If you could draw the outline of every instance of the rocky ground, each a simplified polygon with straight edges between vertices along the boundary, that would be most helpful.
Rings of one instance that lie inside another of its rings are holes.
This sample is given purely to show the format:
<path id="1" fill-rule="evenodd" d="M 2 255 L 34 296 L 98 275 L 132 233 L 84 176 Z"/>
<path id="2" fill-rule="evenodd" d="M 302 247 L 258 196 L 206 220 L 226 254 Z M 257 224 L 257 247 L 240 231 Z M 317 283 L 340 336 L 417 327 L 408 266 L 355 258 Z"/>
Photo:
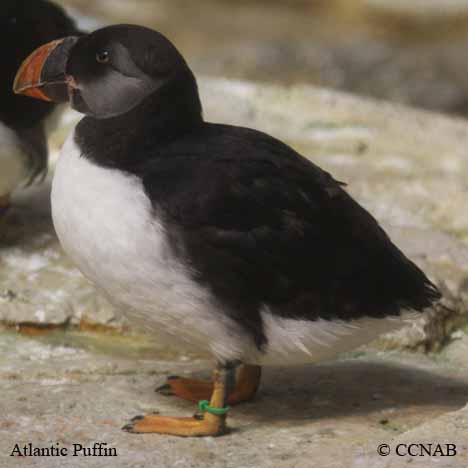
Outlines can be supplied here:
<path id="1" fill-rule="evenodd" d="M 403 250 L 422 266 L 444 291 L 450 311 L 436 310 L 432 316 L 331 363 L 287 369 L 268 368 L 256 402 L 233 409 L 229 424 L 233 431 L 221 439 L 185 440 L 151 435 L 141 436 L 124 433 L 119 428 L 133 415 L 154 411 L 169 414 L 192 414 L 195 406 L 153 392 L 169 374 L 208 374 L 211 364 L 202 356 L 154 341 L 129 325 L 86 282 L 63 255 L 52 230 L 48 200 L 49 184 L 17 192 L 13 209 L 2 223 L 0 255 L 0 321 L 4 324 L 0 339 L 0 466 L 23 466 L 209 467 L 388 467 L 411 466 L 468 467 L 468 357 L 468 338 L 465 334 L 468 257 L 468 224 L 464 209 L 468 205 L 467 164 L 468 125 L 461 121 L 306 86 L 286 88 L 202 77 L 201 88 L 207 119 L 256 127 L 280 137 L 348 184 L 348 190 L 378 218 Z M 104 442 L 117 449 L 119 457 L 111 460 L 103 458 L 19 459 L 8 457 L 16 443 L 45 446 L 57 442 L 63 446 Z M 454 457 L 382 457 L 377 454 L 378 444 L 388 443 L 393 451 L 398 443 L 456 443 L 458 454 Z M 64 138 L 64 129 L 54 136 L 54 149 Z M 76 116 L 67 113 L 63 126 L 70 126 Z"/>

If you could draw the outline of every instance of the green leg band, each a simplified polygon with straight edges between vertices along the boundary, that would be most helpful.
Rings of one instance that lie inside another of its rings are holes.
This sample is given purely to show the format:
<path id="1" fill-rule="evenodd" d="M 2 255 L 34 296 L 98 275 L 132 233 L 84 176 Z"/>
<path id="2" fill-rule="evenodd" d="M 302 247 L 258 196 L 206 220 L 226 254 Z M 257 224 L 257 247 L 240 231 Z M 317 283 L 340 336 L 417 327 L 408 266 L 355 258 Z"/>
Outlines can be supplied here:
<path id="1" fill-rule="evenodd" d="M 202 412 L 207 412 L 214 415 L 224 415 L 228 413 L 228 412 L 231 408 L 227 406 L 223 408 L 219 408 L 213 407 L 209 405 L 209 401 L 205 400 L 201 400 L 198 404 L 199 408 Z"/>

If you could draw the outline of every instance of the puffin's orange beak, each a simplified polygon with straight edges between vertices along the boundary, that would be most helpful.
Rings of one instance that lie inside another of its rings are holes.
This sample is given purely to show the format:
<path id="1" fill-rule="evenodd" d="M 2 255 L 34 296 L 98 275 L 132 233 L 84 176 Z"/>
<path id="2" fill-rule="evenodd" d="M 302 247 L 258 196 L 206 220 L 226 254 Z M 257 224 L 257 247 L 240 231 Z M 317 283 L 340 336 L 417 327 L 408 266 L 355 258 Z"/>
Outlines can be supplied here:
<path id="1" fill-rule="evenodd" d="M 67 77 L 65 71 L 69 52 L 78 39 L 77 37 L 68 37 L 63 39 L 55 40 L 40 47 L 34 51 L 24 60 L 17 73 L 14 81 L 13 90 L 15 94 L 20 94 L 47 101 L 62 102 L 68 100 L 68 93 L 66 89 L 71 81 L 70 77 Z"/>

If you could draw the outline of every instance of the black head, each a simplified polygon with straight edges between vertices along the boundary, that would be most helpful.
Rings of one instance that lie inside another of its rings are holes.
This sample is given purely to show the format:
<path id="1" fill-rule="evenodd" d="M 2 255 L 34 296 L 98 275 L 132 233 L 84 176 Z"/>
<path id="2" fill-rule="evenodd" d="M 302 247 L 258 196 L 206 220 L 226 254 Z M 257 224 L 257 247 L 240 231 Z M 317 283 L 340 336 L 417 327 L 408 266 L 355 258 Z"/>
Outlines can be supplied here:
<path id="1" fill-rule="evenodd" d="M 67 16 L 63 9 L 45 0 L 2 0 L 0 7 L 0 53 L 2 65 L 0 75 L 0 116 L 3 121 L 10 125 L 28 128 L 34 125 L 54 107 L 50 104 L 35 102 L 22 96 L 15 96 L 12 91 L 12 87 L 17 69 L 25 58 L 40 45 L 58 38 L 79 33 L 72 19 Z"/>
<path id="2" fill-rule="evenodd" d="M 130 25 L 117 25 L 104 28 L 79 38 L 67 38 L 57 44 L 48 44 L 37 50 L 27 59 L 18 73 L 15 84 L 15 91 L 35 97 L 56 101 L 69 100 L 72 107 L 78 111 L 97 119 L 108 119 L 126 114 L 151 99 L 152 106 L 163 112 L 169 111 L 170 101 L 166 98 L 170 95 L 173 104 L 187 94 L 187 99 L 191 99 L 190 105 L 200 113 L 200 107 L 195 79 L 184 59 L 172 43 L 161 34 L 145 27 Z M 62 93 L 57 87 L 62 84 Z"/>
<path id="3" fill-rule="evenodd" d="M 102 29 L 79 40 L 71 52 L 66 69 L 66 74 L 72 77 L 76 88 L 72 90 L 71 105 L 80 112 L 102 118 L 117 116 L 128 112 L 140 104 L 143 100 L 157 91 L 172 79 L 187 73 L 188 67 L 183 58 L 171 42 L 159 33 L 143 27 L 120 25 Z"/>

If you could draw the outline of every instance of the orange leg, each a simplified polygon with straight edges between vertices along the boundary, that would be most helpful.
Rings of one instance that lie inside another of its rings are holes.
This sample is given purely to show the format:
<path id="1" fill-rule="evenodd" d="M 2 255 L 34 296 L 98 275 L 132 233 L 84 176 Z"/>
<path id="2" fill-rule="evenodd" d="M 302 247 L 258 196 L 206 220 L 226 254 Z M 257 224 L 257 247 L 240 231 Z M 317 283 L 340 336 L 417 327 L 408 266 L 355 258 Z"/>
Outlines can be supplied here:
<path id="1" fill-rule="evenodd" d="M 205 412 L 201 418 L 186 418 L 168 417 L 156 415 L 138 416 L 122 428 L 130 433 L 155 433 L 173 435 L 186 437 L 217 436 L 222 435 L 226 429 L 226 414 L 213 414 L 210 412 Z M 225 408 L 226 390 L 230 369 L 218 367 L 213 374 L 213 390 L 210 402 L 210 407 L 215 410 Z"/>
<path id="2" fill-rule="evenodd" d="M 177 377 L 169 377 L 165 385 L 156 389 L 157 392 L 168 395 L 174 395 L 189 401 L 196 402 L 207 399 L 213 390 L 213 383 L 206 381 Z M 233 405 L 250 400 L 255 396 L 259 386 L 261 375 L 261 367 L 253 365 L 241 365 L 237 377 L 235 386 L 233 390 L 228 396 L 227 400 L 228 404 Z"/>

